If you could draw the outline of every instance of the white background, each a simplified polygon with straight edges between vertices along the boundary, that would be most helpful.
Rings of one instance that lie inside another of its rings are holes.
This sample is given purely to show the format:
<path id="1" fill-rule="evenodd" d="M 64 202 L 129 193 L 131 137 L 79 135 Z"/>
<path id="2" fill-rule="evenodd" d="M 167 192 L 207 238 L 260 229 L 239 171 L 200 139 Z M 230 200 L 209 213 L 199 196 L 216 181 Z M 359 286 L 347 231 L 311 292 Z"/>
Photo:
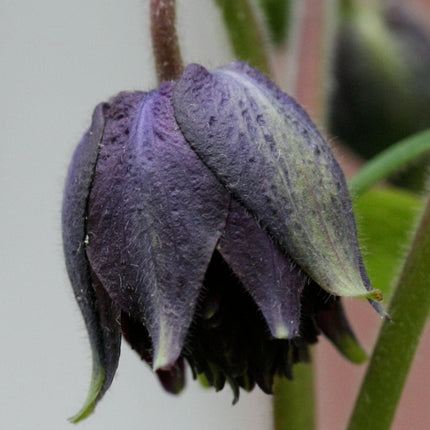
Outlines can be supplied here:
<path id="1" fill-rule="evenodd" d="M 155 83 L 149 35 L 148 0 L 21 0 L 0 0 L 0 272 L 1 276 L 0 311 L 0 427 L 7 430 L 28 429 L 72 429 L 66 418 L 76 412 L 85 398 L 90 378 L 91 364 L 90 350 L 83 322 L 68 282 L 62 257 L 60 214 L 64 177 L 73 150 L 89 123 L 93 107 L 121 90 L 152 89 Z M 232 394 L 227 387 L 221 394 L 205 390 L 190 380 L 184 393 L 178 397 L 165 394 L 147 366 L 124 344 L 118 373 L 111 388 L 92 416 L 76 427 L 82 429 L 146 429 L 229 430 L 269 428 L 270 422 L 270 398 L 256 391 L 250 395 L 244 392 L 238 405 L 231 407 Z M 225 34 L 213 0 L 183 0 L 179 2 L 178 18 L 185 60 L 213 67 L 232 60 Z"/>

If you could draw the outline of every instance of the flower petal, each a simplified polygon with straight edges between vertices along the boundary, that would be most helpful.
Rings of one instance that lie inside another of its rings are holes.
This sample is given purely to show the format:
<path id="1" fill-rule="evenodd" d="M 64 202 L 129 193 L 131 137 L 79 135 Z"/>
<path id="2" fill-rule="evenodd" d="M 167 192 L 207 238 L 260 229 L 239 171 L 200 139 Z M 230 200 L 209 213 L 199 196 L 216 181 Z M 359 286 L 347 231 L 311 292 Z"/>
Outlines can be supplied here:
<path id="1" fill-rule="evenodd" d="M 174 97 L 175 116 L 184 135 L 191 146 L 217 177 L 253 215 L 289 255 L 323 288 L 334 295 L 360 296 L 381 301 L 381 293 L 373 288 L 361 275 L 362 258 L 359 250 L 354 219 L 344 176 L 327 145 L 307 115 L 298 104 L 257 71 L 241 63 L 235 63 L 210 73 L 202 67 L 194 64 L 187 67 L 176 86 Z"/>
<path id="2" fill-rule="evenodd" d="M 78 146 L 74 154 L 67 176 L 62 214 L 64 252 L 68 274 L 85 322 L 91 344 L 93 357 L 93 376 L 88 396 L 81 410 L 70 421 L 77 422 L 89 415 L 99 400 L 110 386 L 118 365 L 120 350 L 121 333 L 118 321 L 119 310 L 111 300 L 96 279 L 92 278 L 91 271 L 85 252 L 86 223 L 88 196 L 105 124 L 103 112 L 104 106 L 99 104 L 94 112 L 91 127 Z"/>
<path id="3" fill-rule="evenodd" d="M 176 124 L 171 103 L 172 83 L 164 83 L 159 90 L 145 95 L 137 93 L 119 95 L 111 104 L 106 130 L 90 197 L 88 225 L 89 241 L 87 251 L 91 264 L 111 296 L 123 310 L 145 325 L 153 342 L 154 353 L 153 364 L 154 370 L 167 370 L 174 366 L 181 352 L 209 261 L 224 226 L 228 208 L 228 194 L 185 141 Z"/>
<path id="4" fill-rule="evenodd" d="M 341 301 L 339 297 L 332 297 L 332 298 L 324 302 L 316 312 L 315 316 L 317 325 L 336 347 L 339 351 L 343 355 L 352 362 L 359 364 L 367 360 L 367 355 L 358 342 L 346 318 Z"/>
<path id="5" fill-rule="evenodd" d="M 352 362 L 357 363 L 362 363 L 368 358 L 366 353 L 357 340 L 346 317 L 342 304 L 341 298 L 333 296 L 324 291 L 315 282 L 311 282 L 305 287 L 302 299 L 302 312 L 310 319 L 309 322 L 315 327 L 317 331 L 321 330 L 324 334 L 345 357 Z"/>
<path id="6" fill-rule="evenodd" d="M 291 259 L 280 251 L 271 241 L 267 235 L 258 225 L 255 219 L 247 213 L 243 206 L 232 199 L 225 229 L 219 243 L 218 250 L 254 300 L 264 316 L 273 336 L 280 339 L 290 339 L 298 336 L 300 321 L 300 302 L 301 294 L 307 279 L 305 275 Z"/>

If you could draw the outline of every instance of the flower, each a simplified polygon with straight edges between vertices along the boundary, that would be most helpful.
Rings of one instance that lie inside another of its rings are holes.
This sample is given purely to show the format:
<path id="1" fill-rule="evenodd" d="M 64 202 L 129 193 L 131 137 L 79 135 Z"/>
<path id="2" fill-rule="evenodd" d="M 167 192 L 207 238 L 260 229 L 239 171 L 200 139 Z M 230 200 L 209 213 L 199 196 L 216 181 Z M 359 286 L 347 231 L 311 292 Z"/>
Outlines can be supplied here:
<path id="1" fill-rule="evenodd" d="M 111 383 L 118 364 L 122 335 L 154 370 L 167 390 L 176 394 L 184 387 L 184 362 L 188 362 L 195 377 L 202 375 L 217 389 L 229 382 L 237 401 L 240 386 L 249 391 L 256 384 L 271 393 L 274 374 L 290 376 L 292 364 L 306 359 L 308 345 L 315 342 L 320 329 L 351 359 L 359 362 L 364 357 L 344 316 L 339 296 L 365 296 L 382 315 L 380 292 L 372 288 L 365 272 L 357 241 L 356 230 L 344 177 L 325 142 L 301 107 L 260 73 L 243 63 L 234 63 L 211 72 L 198 65 L 189 65 L 177 82 L 164 82 L 156 91 L 123 93 L 96 108 L 91 127 L 75 151 L 66 182 L 63 210 L 63 239 L 68 273 L 88 330 L 93 352 L 93 380 L 87 401 L 73 420 L 78 421 L 90 413 Z"/>

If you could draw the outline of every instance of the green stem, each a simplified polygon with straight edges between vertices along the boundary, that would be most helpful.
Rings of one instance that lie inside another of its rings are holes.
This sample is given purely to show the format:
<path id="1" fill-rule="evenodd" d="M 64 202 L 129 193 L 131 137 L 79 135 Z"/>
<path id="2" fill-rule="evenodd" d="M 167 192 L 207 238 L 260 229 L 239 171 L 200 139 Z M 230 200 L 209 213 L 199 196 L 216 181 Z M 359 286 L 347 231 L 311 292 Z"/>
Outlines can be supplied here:
<path id="1" fill-rule="evenodd" d="M 315 403 L 313 394 L 314 386 L 314 377 L 313 366 L 310 364 L 303 364 L 301 363 L 294 366 L 294 380 L 288 381 L 277 378 L 275 382 L 273 407 L 275 420 L 274 425 L 274 430 L 290 430 L 294 429 L 307 430 L 312 430 L 315 426 Z"/>
<path id="2" fill-rule="evenodd" d="M 183 70 L 183 65 L 175 23 L 175 0 L 151 0 L 150 7 L 152 44 L 155 61 L 157 77 L 159 82 L 177 79 L 181 74 Z"/>
<path id="3" fill-rule="evenodd" d="M 390 428 L 410 367 L 413 357 L 430 310 L 430 264 L 430 199 L 429 199 L 414 238 L 412 246 L 407 257 L 395 291 L 392 298 L 389 309 L 393 322 L 384 322 L 353 412 L 348 430 L 360 430 L 365 429 L 386 430 Z"/>
<path id="4" fill-rule="evenodd" d="M 340 11 L 343 16 L 349 16 L 356 6 L 353 0 L 340 0 Z"/>
<path id="5" fill-rule="evenodd" d="M 290 16 L 291 0 L 259 0 L 259 4 L 264 13 L 266 19 L 266 23 L 269 30 L 272 42 L 274 45 L 280 47 L 285 43 L 289 25 L 290 23 Z"/>
<path id="6" fill-rule="evenodd" d="M 407 138 L 390 147 L 368 162 L 364 166 L 349 182 L 349 187 L 352 197 L 358 197 L 379 181 L 389 176 L 397 170 L 426 152 L 430 151 L 430 129 Z"/>
<path id="7" fill-rule="evenodd" d="M 252 66 L 267 74 L 271 75 L 269 59 L 266 50 L 266 44 L 248 0 L 216 0 L 217 5 L 221 8 L 223 17 L 234 52 L 235 56 L 240 60 L 248 63 Z"/>

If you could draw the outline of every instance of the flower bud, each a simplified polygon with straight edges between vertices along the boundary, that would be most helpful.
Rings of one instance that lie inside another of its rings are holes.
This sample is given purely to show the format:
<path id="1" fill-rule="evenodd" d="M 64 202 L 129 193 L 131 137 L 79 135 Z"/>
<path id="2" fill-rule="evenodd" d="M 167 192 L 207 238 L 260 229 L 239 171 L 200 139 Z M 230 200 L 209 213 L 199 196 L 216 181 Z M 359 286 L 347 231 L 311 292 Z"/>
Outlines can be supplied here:
<path id="1" fill-rule="evenodd" d="M 353 1 L 351 7 L 345 15 L 338 34 L 334 63 L 334 89 L 331 102 L 329 122 L 331 133 L 350 145 L 361 155 L 367 158 L 375 155 L 389 145 L 430 126 L 430 82 L 428 78 L 430 71 L 430 35 L 404 4 L 392 5 L 383 9 L 368 2 Z"/>

